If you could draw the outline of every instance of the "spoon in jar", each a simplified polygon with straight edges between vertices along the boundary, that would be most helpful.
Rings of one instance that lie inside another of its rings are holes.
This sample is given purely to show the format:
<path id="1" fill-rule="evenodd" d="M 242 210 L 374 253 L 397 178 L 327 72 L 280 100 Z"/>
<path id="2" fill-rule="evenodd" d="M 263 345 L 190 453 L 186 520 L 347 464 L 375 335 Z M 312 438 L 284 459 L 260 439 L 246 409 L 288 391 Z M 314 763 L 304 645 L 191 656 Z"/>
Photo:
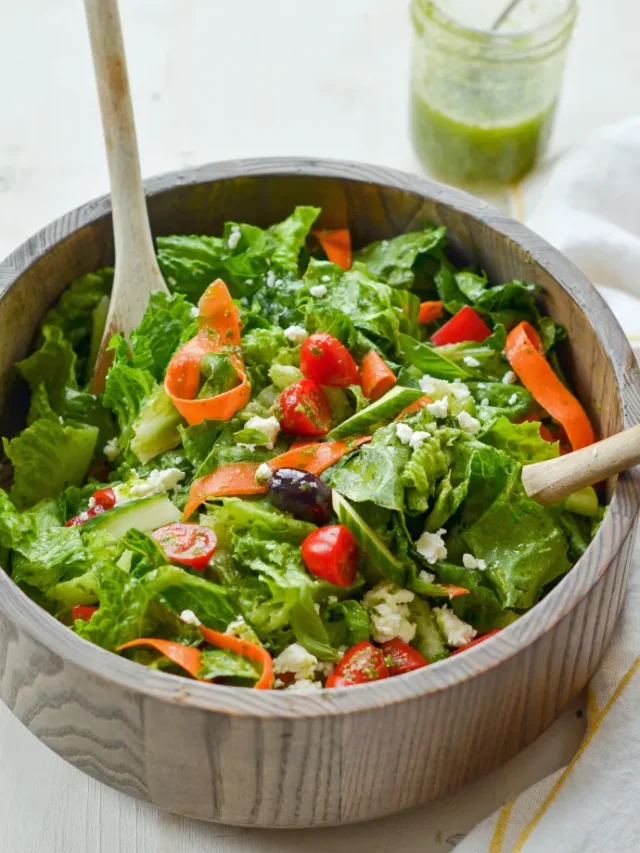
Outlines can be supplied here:
<path id="1" fill-rule="evenodd" d="M 115 249 L 115 275 L 106 322 L 94 369 L 92 388 L 95 394 L 103 390 L 105 377 L 111 362 L 111 354 L 106 348 L 114 332 L 120 332 L 128 339 L 131 333 L 140 323 L 152 292 L 159 289 L 167 290 L 155 256 L 142 182 L 133 111 L 117 0 L 84 0 L 100 104 L 110 180 Z"/>
<path id="2" fill-rule="evenodd" d="M 493 31 L 497 30 L 506 20 L 509 16 L 522 1 L 523 0 L 512 0 L 508 5 L 501 13 L 490 28 Z"/>

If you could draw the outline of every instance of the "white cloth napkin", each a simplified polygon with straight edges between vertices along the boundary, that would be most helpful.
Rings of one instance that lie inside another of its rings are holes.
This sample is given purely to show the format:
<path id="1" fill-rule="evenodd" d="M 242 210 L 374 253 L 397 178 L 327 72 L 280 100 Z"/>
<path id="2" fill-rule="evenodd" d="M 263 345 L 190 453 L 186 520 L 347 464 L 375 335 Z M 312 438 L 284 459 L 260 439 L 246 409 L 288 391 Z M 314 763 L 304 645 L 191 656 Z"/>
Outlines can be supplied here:
<path id="1" fill-rule="evenodd" d="M 532 786 L 474 829 L 456 848 L 456 853 L 621 853 L 640 852 L 640 589 L 640 543 L 635 551 L 629 588 L 613 640 L 588 688 L 588 728 L 584 740 L 569 766 Z M 635 347 L 640 354 L 640 116 L 606 128 L 531 178 L 520 188 L 524 206 L 536 205 L 526 223 L 565 253 L 600 289 Z"/>

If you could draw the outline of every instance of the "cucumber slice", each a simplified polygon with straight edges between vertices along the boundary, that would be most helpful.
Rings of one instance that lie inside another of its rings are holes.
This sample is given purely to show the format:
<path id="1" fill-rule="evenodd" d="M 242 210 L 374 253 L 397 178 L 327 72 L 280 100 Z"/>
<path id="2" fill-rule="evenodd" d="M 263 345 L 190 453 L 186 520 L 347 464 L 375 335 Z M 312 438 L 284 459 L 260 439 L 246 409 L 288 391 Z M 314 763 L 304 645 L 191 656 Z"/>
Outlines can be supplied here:
<path id="1" fill-rule="evenodd" d="M 342 439 L 349 436 L 370 434 L 371 428 L 382 421 L 390 421 L 409 405 L 425 395 L 421 390 L 399 386 L 395 386 L 378 400 L 333 429 L 327 434 L 327 439 L 332 440 Z"/>
<path id="2" fill-rule="evenodd" d="M 438 629 L 429 604 L 422 599 L 416 597 L 410 606 L 411 616 L 416 625 L 416 634 L 411 644 L 431 663 L 449 657 L 449 652 Z"/>
<path id="3" fill-rule="evenodd" d="M 130 530 L 134 528 L 142 532 L 149 532 L 168 524 L 181 521 L 181 513 L 164 493 L 131 501 L 95 516 L 84 523 L 82 527 L 83 531 L 100 530 L 107 532 L 116 539 L 120 539 Z"/>
<path id="4" fill-rule="evenodd" d="M 365 559 L 365 575 L 369 583 L 376 583 L 385 578 L 403 588 L 406 574 L 405 569 L 371 528 L 360 516 L 349 502 L 338 492 L 334 489 L 332 493 L 333 508 L 340 522 L 348 528 L 354 536 L 358 544 L 361 554 Z"/>

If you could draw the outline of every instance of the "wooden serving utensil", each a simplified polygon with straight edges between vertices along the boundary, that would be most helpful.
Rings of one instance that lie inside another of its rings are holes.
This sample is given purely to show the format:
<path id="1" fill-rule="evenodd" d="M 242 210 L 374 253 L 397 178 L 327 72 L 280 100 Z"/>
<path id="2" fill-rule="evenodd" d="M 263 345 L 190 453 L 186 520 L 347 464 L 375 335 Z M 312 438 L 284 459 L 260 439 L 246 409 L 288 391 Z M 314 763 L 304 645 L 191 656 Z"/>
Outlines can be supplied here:
<path id="1" fill-rule="evenodd" d="M 525 490 L 529 497 L 544 505 L 550 505 L 589 485 L 593 485 L 609 477 L 640 463 L 640 424 L 584 448 L 557 458 L 524 466 L 522 472 L 522 482 Z"/>
<path id="2" fill-rule="evenodd" d="M 85 0 L 85 4 L 103 125 L 110 180 L 115 249 L 115 276 L 105 328 L 94 370 L 92 390 L 97 393 L 102 390 L 111 359 L 106 347 L 114 332 L 120 332 L 128 339 L 131 333 L 140 323 L 152 292 L 159 289 L 167 290 L 155 256 L 142 182 L 134 119 L 117 0 Z"/>

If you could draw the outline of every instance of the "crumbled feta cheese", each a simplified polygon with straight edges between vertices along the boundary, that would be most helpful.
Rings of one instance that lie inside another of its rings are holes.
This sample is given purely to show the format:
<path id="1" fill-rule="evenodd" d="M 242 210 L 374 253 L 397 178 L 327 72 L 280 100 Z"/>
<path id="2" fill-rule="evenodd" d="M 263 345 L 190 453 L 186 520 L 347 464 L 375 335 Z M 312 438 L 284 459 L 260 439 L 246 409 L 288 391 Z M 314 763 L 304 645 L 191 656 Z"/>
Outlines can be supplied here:
<path id="1" fill-rule="evenodd" d="M 261 463 L 255 473 L 255 479 L 256 483 L 261 484 L 268 482 L 270 480 L 272 473 L 270 466 L 266 463 Z"/>
<path id="2" fill-rule="evenodd" d="M 486 383 L 482 382 L 478 382 L 477 384 L 477 388 L 480 389 L 485 389 L 486 387 Z"/>
<path id="3" fill-rule="evenodd" d="M 410 642 L 415 635 L 416 627 L 409 619 L 409 609 L 408 605 L 415 597 L 413 592 L 396 586 L 389 582 L 382 582 L 364 595 L 362 603 L 369 614 L 372 630 L 373 639 L 377 642 L 385 642 L 398 637 L 405 642 Z"/>
<path id="4" fill-rule="evenodd" d="M 247 623 L 242 616 L 238 616 L 235 620 L 229 623 L 225 631 L 225 634 L 242 639 L 248 639 L 252 642 L 255 638 L 253 630 Z"/>
<path id="5" fill-rule="evenodd" d="M 469 367 L 474 368 L 480 367 L 480 361 L 472 356 L 465 356 L 463 359 L 463 363 Z"/>
<path id="6" fill-rule="evenodd" d="M 254 429 L 264 433 L 267 439 L 260 444 L 268 449 L 272 450 L 274 446 L 280 430 L 280 423 L 273 415 L 268 418 L 263 418 L 259 416 L 254 416 L 247 421 L 245 425 L 246 429 Z"/>
<path id="7" fill-rule="evenodd" d="M 433 395 L 437 388 L 437 384 L 438 380 L 436 380 L 426 375 L 419 380 L 419 384 L 422 391 L 429 395 Z"/>
<path id="8" fill-rule="evenodd" d="M 96 505 L 96 501 L 95 497 L 92 496 L 89 500 L 88 507 L 89 510 L 93 509 Z"/>
<path id="9" fill-rule="evenodd" d="M 310 679 L 300 679 L 293 682 L 286 688 L 287 690 L 302 691 L 314 691 L 322 689 L 322 685 L 321 684 Z"/>
<path id="10" fill-rule="evenodd" d="M 330 662 L 319 662 L 316 668 L 318 674 L 323 677 L 327 677 L 332 674 L 335 668 L 334 664 Z"/>
<path id="11" fill-rule="evenodd" d="M 179 483 L 184 479 L 185 475 L 180 469 L 174 468 L 152 470 L 145 478 L 140 478 L 134 470 L 132 471 L 133 477 L 128 481 L 113 488 L 117 506 L 130 501 L 161 494 L 176 489 Z"/>
<path id="12" fill-rule="evenodd" d="M 480 405 L 483 406 L 489 406 L 489 398 L 485 397 L 483 397 L 480 402 Z"/>
<path id="13" fill-rule="evenodd" d="M 483 571 L 486 569 L 486 563 L 484 560 L 475 558 L 472 554 L 468 553 L 464 553 L 462 559 L 464 567 L 470 570 L 476 569 Z"/>
<path id="14" fill-rule="evenodd" d="M 516 404 L 517 403 L 519 398 L 518 397 L 517 393 L 513 393 L 515 394 L 512 394 L 508 401 L 508 405 L 512 406 Z"/>
<path id="15" fill-rule="evenodd" d="M 270 288 L 275 286 L 276 282 L 276 275 L 273 270 L 269 270 L 266 276 L 266 281 L 265 279 L 266 286 Z"/>
<path id="16" fill-rule="evenodd" d="M 325 283 L 326 283 L 330 282 L 331 278 L 329 275 L 324 275 L 321 277 L 321 281 Z"/>
<path id="17" fill-rule="evenodd" d="M 338 600 L 337 596 L 333 595 L 332 595 L 328 597 L 327 602 L 329 605 L 334 604 L 338 602 Z"/>
<path id="18" fill-rule="evenodd" d="M 183 610 L 180 615 L 181 621 L 187 624 L 195 626 L 199 626 L 202 624 L 196 615 L 192 610 Z"/>
<path id="19" fill-rule="evenodd" d="M 191 319 L 195 319 L 198 318 L 199 314 L 199 310 L 198 306 L 194 305 L 192 305 L 189 312 Z"/>
<path id="20" fill-rule="evenodd" d="M 319 298 L 324 297 L 327 293 L 327 287 L 322 284 L 311 287 L 309 290 L 310 294 L 314 297 Z"/>
<path id="21" fill-rule="evenodd" d="M 84 511 L 79 514 L 78 518 L 81 523 L 86 521 L 89 520 L 90 516 L 88 512 Z"/>
<path id="22" fill-rule="evenodd" d="M 447 556 L 447 549 L 441 536 L 446 533 L 446 529 L 441 529 L 434 533 L 424 531 L 417 541 L 415 542 L 415 546 L 418 552 L 428 563 L 432 564 L 439 560 L 444 560 Z"/>
<path id="23" fill-rule="evenodd" d="M 118 444 L 118 439 L 114 437 L 106 443 L 103 449 L 104 455 L 111 461 L 115 460 L 118 455 L 119 455 L 120 451 Z"/>
<path id="24" fill-rule="evenodd" d="M 448 397 L 445 397 L 440 400 L 437 400 L 432 403 L 426 405 L 428 412 L 436 418 L 446 418 L 448 414 Z"/>
<path id="25" fill-rule="evenodd" d="M 304 647 L 297 643 L 294 643 L 289 646 L 278 656 L 273 660 L 274 670 L 274 674 L 292 673 L 296 681 L 307 679 L 312 679 L 318 662 L 317 658 L 309 653 Z"/>
<path id="26" fill-rule="evenodd" d="M 465 400 L 470 397 L 471 393 L 467 385 L 460 380 L 456 378 L 450 385 L 450 389 L 452 392 L 455 399 L 460 400 Z"/>
<path id="27" fill-rule="evenodd" d="M 434 582 L 436 577 L 434 574 L 425 570 L 421 570 L 418 574 L 418 579 L 425 583 L 430 584 Z"/>
<path id="28" fill-rule="evenodd" d="M 502 379 L 502 384 L 514 384 L 517 379 L 515 372 L 510 370 L 505 373 Z"/>
<path id="29" fill-rule="evenodd" d="M 425 431 L 414 431 L 410 439 L 409 444 L 412 449 L 416 450 L 421 447 L 425 440 L 430 437 L 430 433 Z"/>
<path id="30" fill-rule="evenodd" d="M 300 344 L 307 338 L 307 333 L 304 327 L 293 325 L 284 330 L 285 337 L 292 343 L 296 345 Z"/>
<path id="31" fill-rule="evenodd" d="M 396 437 L 400 440 L 402 444 L 409 444 L 413 436 L 414 432 L 410 426 L 403 423 L 396 424 Z"/>
<path id="32" fill-rule="evenodd" d="M 241 233 L 240 229 L 237 225 L 233 225 L 228 240 L 227 244 L 229 249 L 234 250 L 237 246 L 241 238 Z"/>
<path id="33" fill-rule="evenodd" d="M 468 434 L 473 435 L 477 433 L 480 430 L 481 426 L 480 422 L 466 411 L 462 411 L 457 417 L 458 422 L 461 429 Z"/>
<path id="34" fill-rule="evenodd" d="M 476 630 L 470 625 L 459 618 L 452 609 L 445 605 L 441 607 L 433 608 L 433 613 L 439 628 L 442 632 L 448 645 L 458 648 L 467 645 L 477 634 Z"/>

